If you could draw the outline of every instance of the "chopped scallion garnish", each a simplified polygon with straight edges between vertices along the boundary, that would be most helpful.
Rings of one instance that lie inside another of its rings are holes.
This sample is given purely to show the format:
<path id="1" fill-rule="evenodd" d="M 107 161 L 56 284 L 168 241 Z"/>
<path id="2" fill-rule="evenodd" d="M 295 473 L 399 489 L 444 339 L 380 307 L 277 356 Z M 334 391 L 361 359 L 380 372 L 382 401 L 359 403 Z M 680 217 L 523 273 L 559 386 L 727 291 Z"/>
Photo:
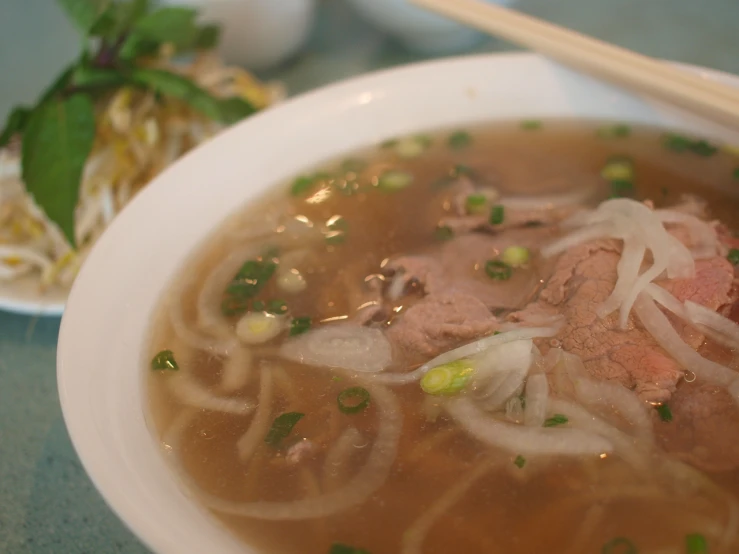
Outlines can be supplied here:
<path id="1" fill-rule="evenodd" d="M 281 315 L 286 313 L 288 309 L 287 304 L 284 300 L 271 300 L 267 303 L 266 310 L 268 312 L 277 315 Z"/>
<path id="2" fill-rule="evenodd" d="M 568 423 L 568 419 L 565 415 L 561 414 L 554 414 L 551 418 L 546 419 L 543 425 L 545 427 L 552 427 L 562 425 Z"/>
<path id="3" fill-rule="evenodd" d="M 404 171 L 394 170 L 387 170 L 378 179 L 377 184 L 378 188 L 384 191 L 394 192 L 404 189 L 411 185 L 413 181 L 413 175 Z"/>
<path id="4" fill-rule="evenodd" d="M 669 407 L 666 403 L 664 403 L 655 407 L 659 415 L 661 420 L 665 422 L 670 422 L 673 418 L 672 413 Z"/>
<path id="5" fill-rule="evenodd" d="M 466 197 L 465 206 L 467 213 L 479 213 L 484 212 L 487 204 L 487 197 L 482 194 L 471 194 Z"/>
<path id="6" fill-rule="evenodd" d="M 734 180 L 739 180 L 739 167 L 738 167 L 733 170 L 733 176 Z"/>
<path id="7" fill-rule="evenodd" d="M 728 261 L 733 265 L 739 265 L 739 249 L 735 248 L 731 248 L 728 253 L 727 258 Z"/>
<path id="8" fill-rule="evenodd" d="M 446 225 L 439 225 L 435 230 L 434 236 L 436 240 L 443 241 L 450 240 L 454 235 L 453 229 Z"/>
<path id="9" fill-rule="evenodd" d="M 329 554 L 370 554 L 370 552 L 364 549 L 357 548 L 339 543 L 333 543 L 330 549 Z"/>
<path id="10" fill-rule="evenodd" d="M 418 135 L 420 136 L 408 137 L 397 140 L 393 147 L 394 151 L 401 157 L 406 158 L 412 158 L 420 156 L 431 145 L 432 141 L 430 137 L 423 135 Z"/>
<path id="11" fill-rule="evenodd" d="M 698 155 L 705 157 L 710 157 L 718 152 L 718 148 L 703 139 L 691 139 L 674 133 L 670 133 L 664 136 L 663 143 L 665 147 L 675 152 L 681 152 L 690 151 Z"/>
<path id="12" fill-rule="evenodd" d="M 530 259 L 530 252 L 528 248 L 517 246 L 511 246 L 506 248 L 505 248 L 501 256 L 502 261 L 512 267 L 520 267 L 526 265 Z"/>
<path id="13" fill-rule="evenodd" d="M 521 122 L 521 128 L 525 130 L 537 130 L 541 128 L 543 123 L 539 120 L 525 120 Z"/>
<path id="14" fill-rule="evenodd" d="M 289 335 L 294 336 L 299 335 L 306 332 L 310 329 L 311 325 L 311 319 L 308 317 L 298 317 L 292 319 L 290 323 Z"/>
<path id="15" fill-rule="evenodd" d="M 341 230 L 331 230 L 325 234 L 325 240 L 326 244 L 330 245 L 334 245 L 343 244 L 346 239 L 346 235 L 345 231 Z"/>
<path id="16" fill-rule="evenodd" d="M 453 395 L 461 391 L 465 386 L 474 372 L 474 368 L 469 360 L 465 359 L 461 359 L 432 368 L 422 378 L 420 384 L 422 390 L 428 394 L 435 395 Z"/>
<path id="17" fill-rule="evenodd" d="M 632 161 L 627 158 L 618 156 L 609 159 L 601 171 L 601 176 L 610 182 L 617 181 L 633 181 L 634 175 L 634 166 Z"/>
<path id="18" fill-rule="evenodd" d="M 520 469 L 524 467 L 526 463 L 526 459 L 523 456 L 519 455 L 515 458 L 514 462 L 514 466 L 515 465 Z"/>
<path id="19" fill-rule="evenodd" d="M 468 132 L 462 131 L 458 131 L 451 134 L 448 139 L 448 144 L 450 148 L 457 149 L 461 149 L 467 147 L 472 142 L 472 138 Z"/>
<path id="20" fill-rule="evenodd" d="M 247 300 L 252 298 L 258 294 L 272 276 L 277 266 L 273 261 L 255 260 L 250 260 L 245 262 L 239 271 L 234 277 L 226 289 L 222 305 L 222 310 L 225 315 L 234 315 L 246 311 L 248 307 Z"/>
<path id="21" fill-rule="evenodd" d="M 485 272 L 491 279 L 500 280 L 509 280 L 513 272 L 511 266 L 500 260 L 488 260 L 485 265 Z"/>
<path id="22" fill-rule="evenodd" d="M 627 179 L 615 179 L 610 182 L 611 189 L 611 193 L 612 197 L 619 197 L 617 198 L 628 196 L 633 193 L 634 185 L 632 181 Z"/>
<path id="23" fill-rule="evenodd" d="M 300 176 L 293 181 L 290 191 L 292 196 L 302 196 L 307 194 L 313 187 L 316 184 L 317 180 L 315 176 Z"/>
<path id="24" fill-rule="evenodd" d="M 601 127 L 598 131 L 598 136 L 604 138 L 622 138 L 630 136 L 631 132 L 631 126 L 624 124 L 616 124 L 604 127 Z"/>
<path id="25" fill-rule="evenodd" d="M 691 534 L 688 534 L 685 539 L 686 547 L 686 554 L 708 554 L 708 549 L 707 542 L 705 538 L 702 534 L 695 533 Z"/>
<path id="26" fill-rule="evenodd" d="M 617 537 L 608 542 L 602 547 L 601 554 L 638 554 L 638 550 L 632 541 L 623 537 Z"/>
<path id="27" fill-rule="evenodd" d="M 505 214 L 505 210 L 503 205 L 493 205 L 490 212 L 489 222 L 494 225 L 498 225 L 504 222 Z"/>
<path id="28" fill-rule="evenodd" d="M 152 370 L 170 370 L 174 371 L 179 370 L 179 366 L 176 361 L 173 352 L 170 350 L 162 350 L 154 356 L 151 362 L 151 366 Z"/>
<path id="29" fill-rule="evenodd" d="M 341 392 L 337 398 L 338 407 L 341 412 L 347 414 L 354 414 L 362 411 L 368 407 L 370 403 L 370 393 L 365 389 L 361 387 L 350 387 Z"/>
<path id="30" fill-rule="evenodd" d="M 274 419 L 273 423 L 264 440 L 269 445 L 276 448 L 280 446 L 280 444 L 290 433 L 296 424 L 303 418 L 305 414 L 298 412 L 288 412 L 281 415 Z"/>

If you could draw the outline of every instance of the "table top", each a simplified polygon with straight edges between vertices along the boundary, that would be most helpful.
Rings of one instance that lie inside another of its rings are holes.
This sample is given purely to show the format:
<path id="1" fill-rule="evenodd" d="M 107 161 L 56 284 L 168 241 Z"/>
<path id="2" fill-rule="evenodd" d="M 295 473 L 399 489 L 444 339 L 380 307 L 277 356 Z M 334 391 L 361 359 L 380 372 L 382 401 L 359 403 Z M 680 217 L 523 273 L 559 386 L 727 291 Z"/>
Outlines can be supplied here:
<path id="1" fill-rule="evenodd" d="M 0 312 L 0 552 L 17 554 L 146 553 L 147 549 L 117 520 L 87 478 L 72 447 L 63 422 L 56 390 L 55 359 L 59 318 L 34 318 Z M 651 55 L 739 73 L 739 35 L 736 31 L 739 18 L 739 3 L 735 0 L 543 0 L 518 0 L 518 9 L 620 45 Z M 312 37 L 301 55 L 263 77 L 282 79 L 293 94 L 366 71 L 422 59 L 359 20 L 342 0 L 322 0 Z M 4 114 L 14 103 L 34 97 L 45 83 L 75 52 L 78 41 L 52 0 L 0 0 L 0 72 L 6 76 L 0 87 L 0 114 Z M 477 47 L 476 51 L 509 50 L 511 46 L 491 38 Z"/>

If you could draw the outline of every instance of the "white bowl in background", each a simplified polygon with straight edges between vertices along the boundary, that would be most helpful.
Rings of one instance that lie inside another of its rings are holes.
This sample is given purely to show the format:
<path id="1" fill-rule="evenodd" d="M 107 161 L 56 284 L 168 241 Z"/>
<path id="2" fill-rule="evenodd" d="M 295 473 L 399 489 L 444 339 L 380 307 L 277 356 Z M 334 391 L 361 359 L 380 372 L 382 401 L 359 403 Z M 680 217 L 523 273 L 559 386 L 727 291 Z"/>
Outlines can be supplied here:
<path id="1" fill-rule="evenodd" d="M 200 21 L 220 24 L 222 28 L 219 52 L 227 63 L 238 65 L 254 70 L 262 70 L 276 65 L 286 60 L 303 46 L 312 28 L 315 12 L 315 0 L 164 0 L 163 4 L 187 5 L 198 9 L 200 13 Z"/>
<path id="2" fill-rule="evenodd" d="M 466 26 L 413 5 L 407 0 L 349 0 L 355 10 L 376 27 L 388 33 L 403 42 L 409 49 L 426 54 L 443 54 L 463 51 L 480 42 L 485 35 Z M 487 0 L 488 2 L 503 5 L 512 5 L 516 0 Z"/>
<path id="3" fill-rule="evenodd" d="M 144 376 L 149 325 L 162 295 L 182 265 L 225 218 L 247 202 L 308 167 L 394 136 L 446 127 L 521 118 L 596 118 L 663 126 L 739 143 L 738 135 L 654 102 L 648 102 L 529 54 L 477 56 L 430 62 L 371 74 L 300 96 L 238 124 L 189 154 L 162 173 L 123 210 L 94 247 L 73 286 L 61 327 L 57 358 L 58 384 L 65 421 L 74 445 L 88 474 L 111 508 L 157 554 L 257 554 L 241 544 L 210 515 L 189 499 L 165 461 L 158 443 L 147 426 Z M 691 68 L 705 77 L 739 86 L 739 78 L 706 70 Z"/>

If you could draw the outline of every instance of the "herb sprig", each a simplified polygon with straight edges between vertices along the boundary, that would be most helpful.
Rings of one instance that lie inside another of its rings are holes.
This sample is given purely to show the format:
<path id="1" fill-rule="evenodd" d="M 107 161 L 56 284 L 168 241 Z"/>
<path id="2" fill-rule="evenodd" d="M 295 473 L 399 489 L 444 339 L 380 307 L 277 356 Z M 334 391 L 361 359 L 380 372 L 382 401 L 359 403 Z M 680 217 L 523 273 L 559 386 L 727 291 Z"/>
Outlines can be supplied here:
<path id="1" fill-rule="evenodd" d="M 75 247 L 74 218 L 83 170 L 93 147 L 96 133 L 95 101 L 123 86 L 152 91 L 160 96 L 179 100 L 209 118 L 227 124 L 240 120 L 256 111 L 253 105 L 239 97 L 217 98 L 187 78 L 169 71 L 147 67 L 146 60 L 156 56 L 165 46 L 177 54 L 212 48 L 218 43 L 219 31 L 217 26 L 196 24 L 197 11 L 187 7 L 152 7 L 148 0 L 59 0 L 60 5 L 82 36 L 82 50 L 78 58 L 62 71 L 33 106 L 16 106 L 10 113 L 0 134 L 0 148 L 5 147 L 17 134 L 22 138 L 21 159 L 22 177 L 28 191 L 51 220 L 59 226 L 71 245 Z"/>

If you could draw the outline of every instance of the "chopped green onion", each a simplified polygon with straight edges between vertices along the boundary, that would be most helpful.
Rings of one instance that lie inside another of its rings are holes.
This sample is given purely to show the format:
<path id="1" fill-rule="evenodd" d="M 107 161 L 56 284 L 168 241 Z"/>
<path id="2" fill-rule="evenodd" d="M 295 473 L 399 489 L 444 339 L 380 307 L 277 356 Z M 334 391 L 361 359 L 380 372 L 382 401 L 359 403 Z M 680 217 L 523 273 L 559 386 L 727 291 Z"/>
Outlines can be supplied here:
<path id="1" fill-rule="evenodd" d="M 503 223 L 505 215 L 504 205 L 493 205 L 490 212 L 489 222 L 494 225 L 498 225 Z"/>
<path id="2" fill-rule="evenodd" d="M 467 384 L 474 371 L 470 361 L 466 359 L 461 359 L 432 368 L 422 377 L 420 384 L 422 390 L 428 394 L 435 395 L 453 395 L 461 391 Z"/>
<path id="3" fill-rule="evenodd" d="M 261 301 L 254 301 L 252 305 L 252 310 L 255 311 L 266 311 L 266 306 L 265 302 Z"/>
<path id="4" fill-rule="evenodd" d="M 462 175 L 474 175 L 474 170 L 465 164 L 456 164 L 450 168 L 445 176 L 433 182 L 432 187 L 436 189 L 443 188 L 452 184 Z"/>
<path id="5" fill-rule="evenodd" d="M 634 177 L 634 170 L 633 163 L 630 159 L 622 157 L 614 157 L 609 159 L 604 167 L 601 171 L 601 176 L 609 181 L 632 181 Z"/>
<path id="6" fill-rule="evenodd" d="M 465 206 L 467 213 L 479 213 L 484 211 L 487 205 L 488 200 L 486 196 L 482 194 L 471 194 L 466 197 Z"/>
<path id="7" fill-rule="evenodd" d="M 288 311 L 287 304 L 284 300 L 270 300 L 267 304 L 266 311 L 272 314 L 279 315 L 285 314 Z"/>
<path id="8" fill-rule="evenodd" d="M 404 189 L 411 185 L 413 181 L 413 176 L 409 173 L 397 170 L 387 170 L 378 178 L 377 186 L 382 190 L 392 192 Z"/>
<path id="9" fill-rule="evenodd" d="M 500 260 L 488 260 L 485 265 L 485 272 L 491 279 L 500 280 L 508 280 L 512 275 L 512 267 Z"/>
<path id="10" fill-rule="evenodd" d="M 525 130 L 537 130 L 541 128 L 543 123 L 539 120 L 525 120 L 521 122 L 521 128 Z"/>
<path id="11" fill-rule="evenodd" d="M 436 240 L 443 241 L 450 240 L 454 235 L 452 228 L 446 225 L 439 225 L 435 230 L 434 236 Z"/>
<path id="12" fill-rule="evenodd" d="M 408 137 L 398 140 L 393 147 L 394 151 L 401 157 L 406 158 L 412 158 L 420 156 L 431 144 L 432 142 L 430 138 L 421 134 L 420 136 Z"/>
<path id="13" fill-rule="evenodd" d="M 565 415 L 561 414 L 554 414 L 553 416 L 545 420 L 543 427 L 552 427 L 568 423 L 568 419 Z"/>
<path id="14" fill-rule="evenodd" d="M 717 147 L 702 139 L 700 139 L 692 143 L 690 150 L 694 153 L 700 156 L 708 157 L 712 156 L 718 152 L 718 148 Z"/>
<path id="15" fill-rule="evenodd" d="M 277 317 L 271 313 L 262 312 L 249 312 L 242 316 L 238 322 L 235 331 L 237 336 L 242 343 L 253 345 L 265 343 L 275 338 L 282 333 L 285 327 L 283 319 Z"/>
<path id="16" fill-rule="evenodd" d="M 633 192 L 634 186 L 633 182 L 631 180 L 623 179 L 615 179 L 610 182 L 612 197 L 622 197 L 630 195 Z"/>
<path id="17" fill-rule="evenodd" d="M 241 268 L 226 288 L 225 295 L 222 305 L 222 310 L 225 315 L 233 315 L 245 312 L 248 306 L 246 301 L 258 294 L 275 272 L 277 265 L 272 261 L 249 260 L 243 264 Z"/>
<path id="18" fill-rule="evenodd" d="M 700 156 L 707 157 L 712 156 L 718 152 L 718 148 L 710 143 L 703 139 L 692 139 L 673 133 L 669 133 L 663 138 L 663 143 L 665 147 L 675 152 L 681 152 L 690 151 Z"/>
<path id="19" fill-rule="evenodd" d="M 344 390 L 338 395 L 337 400 L 338 407 L 341 412 L 347 414 L 354 414 L 364 410 L 370 405 L 370 393 L 365 389 L 361 387 L 351 387 Z"/>
<path id="20" fill-rule="evenodd" d="M 734 169 L 733 174 L 733 179 L 738 180 L 739 180 L 739 167 L 738 167 Z"/>
<path id="21" fill-rule="evenodd" d="M 526 463 L 526 459 L 523 456 L 519 455 L 515 458 L 514 462 L 514 466 L 515 465 L 520 469 L 524 467 Z"/>
<path id="22" fill-rule="evenodd" d="M 276 448 L 280 446 L 280 444 L 290 433 L 296 424 L 303 418 L 305 414 L 298 412 L 287 412 L 275 418 L 270 429 L 265 437 L 264 442 L 271 446 Z"/>
<path id="23" fill-rule="evenodd" d="M 501 256 L 502 261 L 512 267 L 520 267 L 526 265 L 530 259 L 530 252 L 527 248 L 519 246 L 511 246 L 506 248 L 505 248 Z"/>
<path id="24" fill-rule="evenodd" d="M 599 137 L 604 138 L 622 138 L 630 136 L 631 132 L 631 126 L 624 124 L 614 124 L 614 125 L 603 127 L 599 129 L 597 133 Z"/>
<path id="25" fill-rule="evenodd" d="M 731 248 L 733 249 L 730 249 L 727 256 L 727 260 L 733 265 L 739 265 L 739 249 L 735 248 Z"/>
<path id="26" fill-rule="evenodd" d="M 343 379 L 339 376 L 332 376 L 331 380 L 334 382 L 338 382 L 342 380 Z"/>
<path id="27" fill-rule="evenodd" d="M 304 196 L 314 188 L 314 187 L 319 181 L 327 179 L 331 176 L 324 172 L 320 172 L 312 175 L 305 175 L 297 177 L 292 183 L 290 191 L 292 196 Z"/>
<path id="28" fill-rule="evenodd" d="M 707 542 L 704 536 L 697 533 L 689 534 L 685 537 L 686 546 L 686 554 L 708 554 L 708 549 Z"/>
<path id="29" fill-rule="evenodd" d="M 370 552 L 364 549 L 358 548 L 353 547 L 339 543 L 333 543 L 329 552 L 329 554 L 370 554 Z"/>
<path id="30" fill-rule="evenodd" d="M 341 230 L 333 230 L 325 233 L 325 240 L 326 244 L 330 245 L 334 245 L 343 244 L 346 239 L 346 235 L 345 231 Z"/>
<path id="31" fill-rule="evenodd" d="M 344 172 L 357 173 L 364 169 L 367 165 L 367 162 L 364 160 L 356 158 L 348 158 L 342 162 L 340 169 Z"/>
<path id="32" fill-rule="evenodd" d="M 691 143 L 690 139 L 674 133 L 669 133 L 664 136 L 663 141 L 663 145 L 667 148 L 673 151 L 678 152 L 682 152 L 688 149 Z"/>
<path id="33" fill-rule="evenodd" d="M 172 350 L 162 350 L 154 356 L 151 362 L 151 370 L 170 370 L 174 371 L 179 370 L 179 366 L 175 359 Z"/>
<path id="34" fill-rule="evenodd" d="M 289 335 L 294 336 L 299 335 L 306 332 L 310 329 L 311 325 L 311 319 L 308 317 L 298 317 L 292 319 L 290 323 Z"/>
<path id="35" fill-rule="evenodd" d="M 453 149 L 461 149 L 467 147 L 472 142 L 472 138 L 468 132 L 462 131 L 458 131 L 451 134 L 448 139 L 448 145 Z"/>
<path id="36" fill-rule="evenodd" d="M 623 537 L 617 537 L 608 542 L 602 547 L 601 554 L 638 554 L 638 551 L 633 542 Z"/>
<path id="37" fill-rule="evenodd" d="M 672 413 L 669 407 L 666 403 L 664 403 L 655 407 L 659 415 L 661 420 L 665 422 L 670 422 L 673 418 Z"/>

